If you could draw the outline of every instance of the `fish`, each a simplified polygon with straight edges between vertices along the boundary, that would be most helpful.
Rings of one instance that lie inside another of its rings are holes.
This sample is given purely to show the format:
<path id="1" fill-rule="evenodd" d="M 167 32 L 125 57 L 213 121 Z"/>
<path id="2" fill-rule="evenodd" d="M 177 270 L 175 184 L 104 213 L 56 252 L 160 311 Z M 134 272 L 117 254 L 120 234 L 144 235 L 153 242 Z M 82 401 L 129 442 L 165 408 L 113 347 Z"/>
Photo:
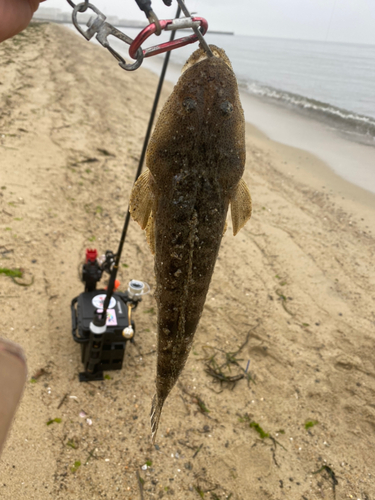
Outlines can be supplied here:
<path id="1" fill-rule="evenodd" d="M 132 218 L 146 231 L 146 239 L 155 258 L 154 267 L 156 282 L 155 296 L 158 310 L 158 327 L 156 393 L 152 400 L 151 419 L 152 439 L 154 443 L 164 402 L 175 384 L 187 360 L 203 309 L 221 242 L 226 226 L 227 213 L 230 204 L 234 236 L 243 227 L 251 215 L 252 205 L 249 189 L 242 178 L 246 159 L 244 115 L 239 96 L 237 81 L 230 62 L 223 49 L 210 45 L 213 56 L 208 57 L 202 48 L 197 49 L 189 58 L 182 70 L 182 74 L 161 111 L 147 149 L 146 162 L 147 168 L 134 185 L 131 194 L 129 208 Z"/>

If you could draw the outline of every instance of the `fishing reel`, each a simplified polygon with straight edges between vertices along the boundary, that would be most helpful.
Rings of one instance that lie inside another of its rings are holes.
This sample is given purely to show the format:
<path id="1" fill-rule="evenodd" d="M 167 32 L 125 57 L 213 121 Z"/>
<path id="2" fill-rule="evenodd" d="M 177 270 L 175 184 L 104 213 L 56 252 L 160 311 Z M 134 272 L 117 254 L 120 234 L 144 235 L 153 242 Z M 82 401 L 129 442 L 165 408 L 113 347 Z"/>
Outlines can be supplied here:
<path id="1" fill-rule="evenodd" d="M 98 327 L 94 318 L 101 317 L 107 296 L 106 289 L 102 288 L 97 289 L 97 284 L 105 272 L 111 275 L 115 262 L 115 256 L 111 251 L 107 251 L 104 256 L 98 257 L 96 249 L 87 249 L 85 262 L 82 267 L 82 280 L 85 285 L 85 291 L 71 301 L 72 332 L 73 340 L 81 345 L 81 360 L 84 366 L 84 371 L 79 374 L 79 381 L 103 380 L 103 372 L 122 369 L 126 345 L 129 341 L 134 343 L 135 325 L 131 315 L 142 300 L 142 296 L 150 292 L 149 284 L 136 280 L 130 280 L 127 291 L 123 292 L 116 291 L 120 284 L 115 280 L 115 285 L 106 310 L 106 317 Z"/>

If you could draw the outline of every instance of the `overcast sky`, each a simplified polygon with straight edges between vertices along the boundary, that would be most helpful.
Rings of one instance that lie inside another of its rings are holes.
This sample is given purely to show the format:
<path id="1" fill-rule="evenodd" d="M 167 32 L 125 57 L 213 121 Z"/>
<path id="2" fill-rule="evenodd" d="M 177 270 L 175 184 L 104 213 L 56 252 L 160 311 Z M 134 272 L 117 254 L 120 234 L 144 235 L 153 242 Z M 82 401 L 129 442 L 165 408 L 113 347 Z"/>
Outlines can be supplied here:
<path id="1" fill-rule="evenodd" d="M 206 18 L 211 29 L 218 30 L 233 31 L 237 34 L 333 41 L 375 44 L 375 0 L 186 0 L 186 5 L 190 11 L 197 11 L 199 15 Z M 134 0 L 89 0 L 106 15 L 116 15 L 122 18 L 133 19 L 144 19 L 144 14 L 140 12 Z M 172 0 L 172 7 L 166 7 L 161 0 L 152 0 L 152 7 L 160 19 L 168 19 L 174 16 L 177 6 L 177 0 Z M 66 0 L 47 0 L 42 7 L 56 7 L 66 11 L 72 10 Z"/>

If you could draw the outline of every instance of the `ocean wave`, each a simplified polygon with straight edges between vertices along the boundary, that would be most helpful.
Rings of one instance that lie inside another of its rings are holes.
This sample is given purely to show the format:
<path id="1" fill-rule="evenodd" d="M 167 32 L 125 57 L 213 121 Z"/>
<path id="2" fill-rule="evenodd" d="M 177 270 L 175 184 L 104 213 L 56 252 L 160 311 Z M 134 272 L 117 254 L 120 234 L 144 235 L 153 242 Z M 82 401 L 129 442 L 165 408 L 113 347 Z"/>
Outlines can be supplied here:
<path id="1" fill-rule="evenodd" d="M 375 120 L 370 117 L 346 110 L 327 103 L 296 94 L 274 88 L 270 86 L 263 85 L 258 82 L 240 81 L 240 87 L 244 88 L 248 93 L 264 98 L 271 101 L 280 103 L 314 116 L 314 117 L 324 121 L 346 133 L 355 135 L 355 140 L 361 140 L 361 142 L 369 143 L 373 145 L 375 141 Z"/>

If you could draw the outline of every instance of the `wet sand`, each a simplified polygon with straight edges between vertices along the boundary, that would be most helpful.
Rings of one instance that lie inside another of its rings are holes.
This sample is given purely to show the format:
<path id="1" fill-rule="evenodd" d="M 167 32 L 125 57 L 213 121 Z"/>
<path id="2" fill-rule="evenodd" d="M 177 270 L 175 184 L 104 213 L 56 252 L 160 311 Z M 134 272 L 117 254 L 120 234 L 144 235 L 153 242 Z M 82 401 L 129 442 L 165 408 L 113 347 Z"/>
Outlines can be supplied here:
<path id="1" fill-rule="evenodd" d="M 87 247 L 116 250 L 158 78 L 142 68 L 130 74 L 119 69 L 111 56 L 61 26 L 37 25 L 23 35 L 0 45 L 0 210 L 1 218 L 0 267 L 24 268 L 25 288 L 1 274 L 2 336 L 23 345 L 28 361 L 29 381 L 0 462 L 0 498 L 5 499 L 146 499 L 150 498 L 260 500 L 370 499 L 375 497 L 374 465 L 375 427 L 374 239 L 375 201 L 372 195 L 336 177 L 322 161 L 306 151 L 274 142 L 252 125 L 247 124 L 247 160 L 245 178 L 253 196 L 254 214 L 246 226 L 234 239 L 230 225 L 224 239 L 193 350 L 179 383 L 164 406 L 156 448 L 150 442 L 149 413 L 154 387 L 156 330 L 155 299 L 148 295 L 135 312 L 136 344 L 128 346 L 123 369 L 102 382 L 79 384 L 80 350 L 71 337 L 70 301 L 83 290 L 78 273 Z M 153 260 L 141 230 L 132 221 L 124 249 L 120 277 L 123 289 L 131 278 L 145 280 L 154 288 Z M 241 374 L 249 359 L 251 380 L 221 385 L 204 370 L 215 353 L 218 364 L 240 349 L 227 375 Z M 173 87 L 167 83 L 162 94 L 165 99 Z"/>

